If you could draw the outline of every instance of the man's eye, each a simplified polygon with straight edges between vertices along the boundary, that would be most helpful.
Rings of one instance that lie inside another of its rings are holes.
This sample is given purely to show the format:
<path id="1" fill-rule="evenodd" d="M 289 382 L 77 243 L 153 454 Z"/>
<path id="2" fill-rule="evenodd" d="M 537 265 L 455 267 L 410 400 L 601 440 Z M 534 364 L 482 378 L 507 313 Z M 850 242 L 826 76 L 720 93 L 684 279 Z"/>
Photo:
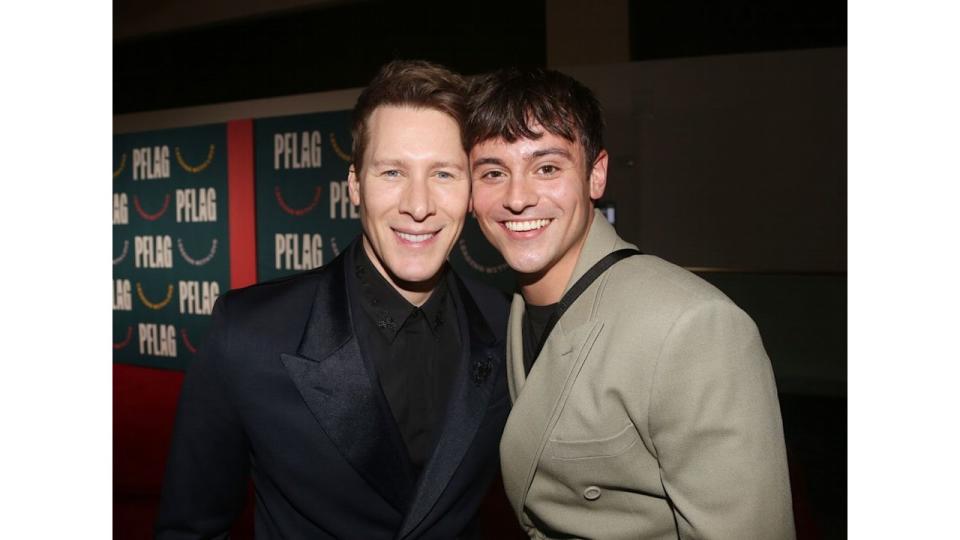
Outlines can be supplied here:
<path id="1" fill-rule="evenodd" d="M 481 179 L 497 179 L 501 178 L 505 176 L 502 171 L 494 170 L 483 172 L 480 176 Z"/>
<path id="2" fill-rule="evenodd" d="M 550 175 L 554 174 L 559 171 L 559 168 L 553 165 L 543 165 L 540 169 L 540 174 Z"/>
<path id="3" fill-rule="evenodd" d="M 449 180 L 450 179 L 454 179 L 455 177 L 452 173 L 445 171 L 437 171 L 436 176 L 441 179 Z"/>
<path id="4" fill-rule="evenodd" d="M 399 177 L 400 175 L 400 171 L 396 170 L 388 170 L 384 171 L 381 175 L 383 176 L 390 177 Z"/>

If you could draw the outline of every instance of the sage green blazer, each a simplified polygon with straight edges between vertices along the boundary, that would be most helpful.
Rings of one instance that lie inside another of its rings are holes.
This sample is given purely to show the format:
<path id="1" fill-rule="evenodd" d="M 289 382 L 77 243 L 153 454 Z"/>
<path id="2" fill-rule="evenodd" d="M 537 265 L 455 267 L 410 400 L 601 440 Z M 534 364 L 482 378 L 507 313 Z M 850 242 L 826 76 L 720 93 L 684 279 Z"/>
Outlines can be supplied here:
<path id="1" fill-rule="evenodd" d="M 661 539 L 691 538 L 751 540 L 795 538 L 786 455 L 777 392 L 771 366 L 754 322 L 724 294 L 690 272 L 650 255 L 639 255 L 620 261 L 594 282 L 567 311 L 552 332 L 528 377 L 523 371 L 521 323 L 525 305 L 520 295 L 514 295 L 510 318 L 507 355 L 509 391 L 514 402 L 500 445 L 504 487 L 521 525 L 532 538 Z M 629 247 L 597 211 L 568 288 L 599 259 L 613 250 Z"/>

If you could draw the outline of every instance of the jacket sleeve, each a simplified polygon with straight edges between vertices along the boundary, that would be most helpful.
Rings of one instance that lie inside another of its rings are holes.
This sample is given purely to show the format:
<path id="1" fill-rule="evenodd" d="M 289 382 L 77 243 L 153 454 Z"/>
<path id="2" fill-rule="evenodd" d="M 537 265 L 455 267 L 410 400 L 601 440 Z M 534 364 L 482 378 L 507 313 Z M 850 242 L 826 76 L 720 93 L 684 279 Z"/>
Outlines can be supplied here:
<path id="1" fill-rule="evenodd" d="M 156 526 L 156 537 L 163 540 L 226 538 L 234 521 L 242 510 L 246 495 L 249 470 L 247 441 L 234 405 L 229 396 L 228 382 L 223 368 L 230 363 L 228 325 L 225 304 L 227 295 L 218 299 L 213 311 L 211 330 L 194 363 L 190 366 L 181 389 L 172 441 L 167 461 L 160 506 Z"/>
<path id="2" fill-rule="evenodd" d="M 745 313 L 727 300 L 714 300 L 696 305 L 679 317 L 667 335 L 657 363 L 650 405 L 650 431 L 660 465 L 663 487 L 672 504 L 681 538 L 705 539 L 791 539 L 795 537 L 786 454 L 776 386 L 771 367 L 755 324 Z"/>

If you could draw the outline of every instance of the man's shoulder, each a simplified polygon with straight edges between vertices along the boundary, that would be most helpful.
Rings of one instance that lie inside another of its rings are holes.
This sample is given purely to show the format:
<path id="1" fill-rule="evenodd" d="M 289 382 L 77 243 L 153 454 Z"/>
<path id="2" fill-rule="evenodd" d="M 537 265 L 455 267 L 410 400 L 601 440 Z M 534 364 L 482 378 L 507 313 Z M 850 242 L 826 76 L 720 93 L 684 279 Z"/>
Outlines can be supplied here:
<path id="1" fill-rule="evenodd" d="M 244 313 L 250 311 L 272 310 L 289 308 L 291 304 L 296 304 L 312 301 L 316 289 L 330 271 L 327 266 L 231 290 L 221 296 L 220 301 L 230 313 Z"/>
<path id="2" fill-rule="evenodd" d="M 693 344 L 709 334 L 709 329 L 724 328 L 738 328 L 737 332 L 721 331 L 725 339 L 734 340 L 755 335 L 756 327 L 750 316 L 719 289 L 687 269 L 650 255 L 641 255 L 628 258 L 610 269 L 607 281 L 595 299 L 593 306 L 596 317 L 606 324 L 616 348 L 623 350 L 642 350 L 649 345 L 663 343 L 675 329 L 698 329 L 700 335 L 689 338 Z M 652 359 L 657 356 L 659 347 L 647 351 Z M 696 321 L 698 325 L 681 324 Z"/>
<path id="3" fill-rule="evenodd" d="M 319 268 L 229 291 L 218 299 L 215 311 L 224 324 L 231 329 L 230 335 L 236 340 L 249 339 L 253 342 L 260 340 L 299 340 L 305 324 L 310 319 L 316 300 L 331 296 L 330 291 L 344 288 L 343 265 L 336 259 L 329 264 Z"/>
<path id="4" fill-rule="evenodd" d="M 628 258 L 611 268 L 604 296 L 620 298 L 625 302 L 641 302 L 646 305 L 673 306 L 677 308 L 713 301 L 732 302 L 725 294 L 702 278 L 684 268 L 653 255 L 642 254 Z"/>
<path id="5" fill-rule="evenodd" d="M 604 298 L 615 303 L 629 302 L 635 304 L 639 296 L 648 297 L 652 296 L 660 302 L 679 303 L 726 299 L 725 295 L 706 281 L 685 269 L 654 255 L 646 254 L 640 254 L 627 257 L 612 266 L 604 275 Z M 625 240 L 598 214 L 594 222 L 585 250 L 589 250 L 591 254 L 586 260 L 597 259 L 616 250 L 625 249 L 637 249 L 637 246 Z M 581 261 L 578 265 L 585 264 Z"/>
<path id="6" fill-rule="evenodd" d="M 211 370 L 227 378 L 234 386 L 247 384 L 251 381 L 261 380 L 283 370 L 279 355 L 297 353 L 318 302 L 330 297 L 341 284 L 335 279 L 338 275 L 342 283 L 343 265 L 327 266 L 229 291 L 216 300 L 212 323 L 200 355 L 191 370 Z"/>

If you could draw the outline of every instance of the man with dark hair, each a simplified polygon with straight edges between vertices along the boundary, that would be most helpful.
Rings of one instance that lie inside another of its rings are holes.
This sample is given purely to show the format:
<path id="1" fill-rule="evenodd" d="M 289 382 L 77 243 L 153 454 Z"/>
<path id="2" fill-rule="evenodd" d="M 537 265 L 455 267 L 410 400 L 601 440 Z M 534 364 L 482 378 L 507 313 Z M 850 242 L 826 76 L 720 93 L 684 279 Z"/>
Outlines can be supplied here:
<path id="1" fill-rule="evenodd" d="M 445 260 L 460 234 L 469 202 L 470 180 L 461 126 L 465 113 L 463 78 L 443 68 L 426 62 L 394 62 L 385 66 L 359 97 L 354 114 L 354 161 L 348 176 L 351 201 L 360 208 L 362 235 L 334 261 L 319 269 L 224 294 L 215 305 L 212 332 L 183 385 L 157 525 L 158 538 L 225 538 L 242 507 L 250 476 L 256 493 L 256 534 L 258 538 L 452 538 L 476 535 L 476 511 L 497 469 L 497 446 L 509 407 L 503 363 L 507 302 L 495 289 L 459 278 Z"/>
<path id="2" fill-rule="evenodd" d="M 507 352 L 508 385 L 514 402 L 501 442 L 501 466 L 506 493 L 522 525 L 532 538 L 658 538 L 787 539 L 794 537 L 789 481 L 777 392 L 771 367 L 753 321 L 722 293 L 693 274 L 653 256 L 643 255 L 620 237 L 593 205 L 606 188 L 608 156 L 603 146 L 601 108 L 588 88 L 556 71 L 507 69 L 475 79 L 470 96 L 467 135 L 473 179 L 473 207 L 483 232 L 517 274 L 520 293 L 514 296 L 508 329 Z"/>

